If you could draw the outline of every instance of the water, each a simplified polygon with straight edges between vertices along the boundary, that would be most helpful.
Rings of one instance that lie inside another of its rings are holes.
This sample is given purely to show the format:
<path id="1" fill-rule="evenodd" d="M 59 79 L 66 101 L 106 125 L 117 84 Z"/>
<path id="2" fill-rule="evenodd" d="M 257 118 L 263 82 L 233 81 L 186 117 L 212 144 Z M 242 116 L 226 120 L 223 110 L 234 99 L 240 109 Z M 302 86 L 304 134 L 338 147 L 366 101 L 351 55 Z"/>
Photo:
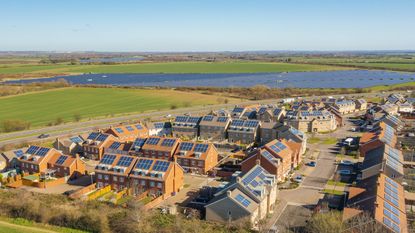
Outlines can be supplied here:
<path id="1" fill-rule="evenodd" d="M 192 87 L 198 86 L 217 87 L 250 87 L 256 85 L 265 85 L 269 87 L 280 88 L 286 87 L 309 88 L 360 88 L 378 85 L 388 85 L 401 83 L 415 81 L 415 73 L 405 73 L 386 71 L 352 70 L 354 71 L 336 71 L 314 72 L 265 73 L 246 74 L 88 74 L 40 79 L 36 79 L 15 81 L 10 81 L 5 83 L 24 83 L 54 81 L 58 79 L 63 78 L 74 84 L 97 84 L 121 86 L 152 86 L 175 87 L 183 86 Z"/>

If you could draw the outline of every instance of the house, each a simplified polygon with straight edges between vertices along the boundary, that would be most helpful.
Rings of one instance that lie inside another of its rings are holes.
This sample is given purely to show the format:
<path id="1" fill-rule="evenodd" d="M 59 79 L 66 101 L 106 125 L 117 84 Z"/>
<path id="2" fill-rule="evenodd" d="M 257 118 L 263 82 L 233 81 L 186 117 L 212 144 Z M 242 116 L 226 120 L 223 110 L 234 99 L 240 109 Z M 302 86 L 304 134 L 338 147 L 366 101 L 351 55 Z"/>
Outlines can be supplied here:
<path id="1" fill-rule="evenodd" d="M 279 108 L 264 106 L 263 106 L 259 108 L 256 119 L 260 120 L 262 122 L 282 122 L 286 113 L 285 108 Z"/>
<path id="2" fill-rule="evenodd" d="M 367 109 L 367 101 L 364 99 L 356 99 L 355 102 L 355 106 L 356 110 L 361 111 L 366 111 Z"/>
<path id="3" fill-rule="evenodd" d="M 389 125 L 383 122 L 380 122 L 378 126 L 380 126 L 379 127 L 369 132 L 365 132 L 361 137 L 359 143 L 359 148 L 360 156 L 364 157 L 368 151 L 375 149 L 386 144 L 393 148 L 395 148 L 397 143 L 397 138 L 395 129 L 394 129 Z"/>
<path id="4" fill-rule="evenodd" d="M 405 196 L 403 186 L 386 175 L 382 173 L 380 174 L 361 181 L 359 182 L 357 187 L 349 187 L 346 205 L 343 211 L 343 221 L 350 221 L 364 213 L 368 213 L 376 222 L 375 226 L 379 228 L 375 232 L 402 233 L 408 233 L 407 219 L 404 196 Z"/>
<path id="5" fill-rule="evenodd" d="M 172 127 L 170 122 L 153 122 L 147 124 L 147 128 L 149 133 L 149 136 L 170 136 L 172 133 Z"/>
<path id="6" fill-rule="evenodd" d="M 301 156 L 302 155 L 306 152 L 307 146 L 307 140 L 308 138 L 306 134 L 290 126 L 280 124 L 276 129 L 277 135 L 277 139 L 281 140 L 285 140 L 289 142 L 293 142 L 301 144 L 301 148 L 299 152 Z"/>
<path id="7" fill-rule="evenodd" d="M 128 155 L 133 142 L 123 142 L 115 141 L 111 141 L 105 145 L 104 148 L 104 153 L 109 154 L 113 154 Z"/>
<path id="8" fill-rule="evenodd" d="M 377 175 L 382 172 L 386 175 L 400 182 L 402 181 L 404 175 L 403 166 L 403 156 L 401 151 L 390 146 L 386 144 L 371 150 L 366 153 L 364 159 L 361 170 L 361 179 L 363 180 L 375 175 Z"/>
<path id="9" fill-rule="evenodd" d="M 414 107 L 412 103 L 406 102 L 404 103 L 399 103 L 398 106 L 398 112 L 401 113 L 410 113 L 414 112 Z"/>
<path id="10" fill-rule="evenodd" d="M 147 139 L 148 138 L 136 138 L 132 143 L 129 149 L 129 150 L 128 154 L 134 156 L 140 156 L 140 158 L 143 154 L 142 151 L 142 147 L 143 147 Z"/>
<path id="11" fill-rule="evenodd" d="M 344 126 L 343 125 L 343 117 L 341 113 L 336 109 L 332 107 L 331 107 L 326 110 L 333 114 L 334 117 L 336 121 L 336 128 Z"/>
<path id="12" fill-rule="evenodd" d="M 337 123 L 335 118 L 333 114 L 326 110 L 321 111 L 317 110 L 311 111 L 294 111 L 291 113 L 287 112 L 286 119 L 286 124 L 295 128 L 303 132 L 329 132 L 335 130 L 337 127 Z"/>
<path id="13" fill-rule="evenodd" d="M 164 197 L 168 197 L 175 194 L 180 191 L 184 184 L 184 174 L 183 170 L 180 165 L 173 161 L 167 161 L 158 159 L 150 158 L 138 158 L 136 164 L 133 168 L 130 175 L 130 179 L 131 189 L 133 195 L 139 195 L 147 191 L 149 195 L 158 196 L 164 195 Z"/>
<path id="14" fill-rule="evenodd" d="M 108 144 L 112 144 L 113 142 L 117 140 L 113 135 L 104 133 L 97 132 L 93 132 L 88 135 L 87 139 L 83 142 L 82 147 L 83 155 L 87 158 L 97 160 L 101 160 L 102 156 L 104 153 L 104 149 Z"/>
<path id="15" fill-rule="evenodd" d="M 218 162 L 218 157 L 219 155 L 217 150 L 213 144 L 209 143 L 181 142 L 176 152 L 175 151 L 175 156 L 177 159 L 177 163 L 183 168 L 185 172 L 188 172 L 200 174 L 205 174 L 216 166 Z"/>
<path id="16" fill-rule="evenodd" d="M 10 169 L 14 169 L 19 167 L 19 158 L 23 156 L 25 151 L 29 148 L 26 147 L 24 148 L 13 150 L 2 152 L 0 154 L 0 172 L 2 172 L 6 171 Z"/>
<path id="17" fill-rule="evenodd" d="M 203 139 L 209 139 L 213 140 L 222 141 L 226 139 L 227 137 L 227 129 L 231 122 L 231 118 L 226 116 L 219 116 L 207 115 L 203 117 L 199 124 L 200 132 L 200 138 Z"/>
<path id="18" fill-rule="evenodd" d="M 62 177 L 66 177 L 69 179 L 76 179 L 84 175 L 85 175 L 86 170 L 86 166 L 84 162 L 80 159 L 79 155 L 72 156 L 68 155 L 60 154 L 55 154 L 48 162 L 48 169 L 50 174 L 52 172 L 55 176 Z"/>
<path id="19" fill-rule="evenodd" d="M 256 120 L 250 120 L 234 119 L 230 125 L 228 129 L 228 141 L 234 143 L 251 144 L 257 141 L 259 136 L 260 121 Z"/>
<path id="20" fill-rule="evenodd" d="M 395 93 L 390 94 L 387 98 L 386 96 L 385 100 L 384 98 L 385 104 L 390 104 L 395 105 L 400 103 L 404 103 L 406 102 L 406 98 L 401 94 Z"/>
<path id="21" fill-rule="evenodd" d="M 82 144 L 84 142 L 87 135 L 75 135 L 75 136 L 56 138 L 55 142 L 53 143 L 53 147 L 58 150 L 63 152 L 61 153 L 68 155 L 82 154 L 83 150 Z"/>
<path id="22" fill-rule="evenodd" d="M 334 108 L 343 115 L 346 114 L 352 113 L 356 111 L 356 105 L 355 101 L 351 100 L 339 100 L 335 102 L 335 103 L 332 107 Z"/>
<path id="23" fill-rule="evenodd" d="M 230 114 L 232 119 L 238 119 L 242 117 L 248 109 L 245 107 L 239 106 L 235 106 L 231 112 Z"/>
<path id="24" fill-rule="evenodd" d="M 277 183 L 275 176 L 270 174 L 263 168 L 259 165 L 257 165 L 247 172 L 243 173 L 238 172 L 233 175 L 234 178 L 232 182 L 225 186 L 215 193 L 213 199 L 208 202 L 205 206 L 206 213 L 205 217 L 207 221 L 212 221 L 225 223 L 234 222 L 241 222 L 248 220 L 257 229 L 260 220 L 264 219 L 268 215 L 272 213 L 276 202 L 278 192 Z"/>
<path id="25" fill-rule="evenodd" d="M 149 158 L 154 158 L 168 160 L 172 160 L 175 152 L 181 140 L 177 138 L 167 137 L 160 137 L 152 136 L 147 139 L 144 143 L 145 144 L 141 147 L 142 155 L 143 156 Z"/>
<path id="26" fill-rule="evenodd" d="M 273 140 L 277 139 L 277 127 L 278 127 L 283 124 L 275 122 L 261 122 L 260 133 L 260 141 L 261 145 L 263 145 Z"/>
<path id="27" fill-rule="evenodd" d="M 181 116 L 177 116 L 173 122 L 172 124 L 172 128 L 173 136 L 176 137 L 182 137 L 190 139 L 197 138 L 199 135 L 199 122 L 201 121 L 201 117 Z"/>
<path id="28" fill-rule="evenodd" d="M 381 121 L 395 129 L 397 131 L 401 131 L 404 126 L 404 122 L 401 121 L 398 117 L 391 115 L 385 115 L 381 120 Z"/>
<path id="29" fill-rule="evenodd" d="M 135 165 L 137 158 L 132 156 L 115 154 L 104 154 L 98 165 L 96 165 L 95 170 L 95 175 L 97 186 L 97 188 L 102 188 L 110 185 L 113 190 L 119 191 L 130 187 L 129 182 L 129 175 L 131 171 Z"/>
<path id="30" fill-rule="evenodd" d="M 260 149 L 241 162 L 241 170 L 244 172 L 248 171 L 257 164 L 258 159 L 262 167 L 267 170 L 270 174 L 275 175 L 278 182 L 283 181 L 288 175 L 298 164 L 299 159 L 297 154 L 289 147 L 286 141 L 273 140 L 275 141 L 270 142 Z"/>
<path id="31" fill-rule="evenodd" d="M 24 151 L 19 150 L 19 154 L 18 159 L 20 168 L 23 172 L 32 174 L 35 173 L 40 173 L 45 172 L 48 168 L 48 163 L 50 159 L 57 155 L 61 155 L 61 153 L 55 149 L 53 148 L 49 148 L 31 145 L 22 155 L 20 153 Z"/>
<path id="32" fill-rule="evenodd" d="M 141 123 L 135 123 L 137 124 L 125 125 L 121 125 L 113 127 L 112 126 L 104 131 L 104 133 L 112 135 L 118 139 L 120 141 L 132 141 L 136 139 L 138 137 L 147 137 L 149 134 L 147 127 L 146 127 Z"/>
<path id="33" fill-rule="evenodd" d="M 390 115 L 397 115 L 398 113 L 399 108 L 398 105 L 394 104 L 384 104 L 379 106 L 384 110 L 382 111 Z"/>

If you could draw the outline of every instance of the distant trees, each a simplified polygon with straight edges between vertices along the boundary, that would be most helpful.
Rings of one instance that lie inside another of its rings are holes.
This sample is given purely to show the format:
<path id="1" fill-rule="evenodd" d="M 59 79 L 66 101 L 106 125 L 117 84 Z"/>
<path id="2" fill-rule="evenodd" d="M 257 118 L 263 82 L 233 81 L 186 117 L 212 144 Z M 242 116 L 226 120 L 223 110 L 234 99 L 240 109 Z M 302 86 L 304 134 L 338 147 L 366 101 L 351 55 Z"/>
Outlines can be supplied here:
<path id="1" fill-rule="evenodd" d="M 82 118 L 81 114 L 77 113 L 76 112 L 73 116 L 73 118 L 75 122 L 79 122 Z"/>
<path id="2" fill-rule="evenodd" d="M 9 132 L 25 130 L 30 128 L 31 124 L 32 123 L 23 120 L 15 119 L 13 120 L 4 120 L 1 124 L 1 128 L 3 132 Z"/>

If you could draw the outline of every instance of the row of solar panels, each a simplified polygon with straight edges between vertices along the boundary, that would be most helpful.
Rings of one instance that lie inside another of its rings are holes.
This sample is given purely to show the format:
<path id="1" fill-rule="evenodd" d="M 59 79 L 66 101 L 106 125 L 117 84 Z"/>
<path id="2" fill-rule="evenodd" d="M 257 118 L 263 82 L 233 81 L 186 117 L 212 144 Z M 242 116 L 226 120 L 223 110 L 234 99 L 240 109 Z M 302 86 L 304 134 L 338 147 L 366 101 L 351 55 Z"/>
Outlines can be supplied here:
<path id="1" fill-rule="evenodd" d="M 151 170 L 155 171 L 166 172 L 171 162 L 158 160 L 154 162 L 154 160 L 142 158 L 140 158 L 135 166 L 136 168 L 141 169 L 148 170 L 153 164 L 154 163 L 153 169 Z M 116 166 L 123 167 L 129 167 L 135 158 L 128 156 L 121 156 L 116 165 Z M 116 155 L 106 154 L 105 154 L 102 159 L 101 158 L 100 164 L 111 165 L 113 164 L 115 159 L 116 159 Z"/>

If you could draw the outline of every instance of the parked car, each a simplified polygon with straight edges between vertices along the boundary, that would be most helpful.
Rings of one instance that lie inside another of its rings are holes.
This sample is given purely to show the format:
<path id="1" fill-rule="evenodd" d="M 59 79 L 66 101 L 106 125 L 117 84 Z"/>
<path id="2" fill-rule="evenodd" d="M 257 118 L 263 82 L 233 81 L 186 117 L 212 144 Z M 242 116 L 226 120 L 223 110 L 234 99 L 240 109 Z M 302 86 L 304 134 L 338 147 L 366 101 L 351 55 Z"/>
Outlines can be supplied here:
<path id="1" fill-rule="evenodd" d="M 350 166 L 354 165 L 354 162 L 347 160 L 341 160 L 339 164 L 341 165 Z"/>
<path id="2" fill-rule="evenodd" d="M 314 161 L 310 161 L 310 162 L 306 164 L 311 167 L 316 167 L 316 164 L 318 164 Z"/>
<path id="3" fill-rule="evenodd" d="M 338 170 L 337 173 L 341 175 L 350 175 L 351 173 L 351 171 L 349 170 Z"/>
<path id="4" fill-rule="evenodd" d="M 38 138 L 43 139 L 43 138 L 47 138 L 51 135 L 47 134 L 42 134 L 38 136 Z"/>
<path id="5" fill-rule="evenodd" d="M 293 180 L 298 183 L 301 183 L 303 181 L 303 177 L 301 175 L 297 175 L 299 176 L 296 176 Z"/>

